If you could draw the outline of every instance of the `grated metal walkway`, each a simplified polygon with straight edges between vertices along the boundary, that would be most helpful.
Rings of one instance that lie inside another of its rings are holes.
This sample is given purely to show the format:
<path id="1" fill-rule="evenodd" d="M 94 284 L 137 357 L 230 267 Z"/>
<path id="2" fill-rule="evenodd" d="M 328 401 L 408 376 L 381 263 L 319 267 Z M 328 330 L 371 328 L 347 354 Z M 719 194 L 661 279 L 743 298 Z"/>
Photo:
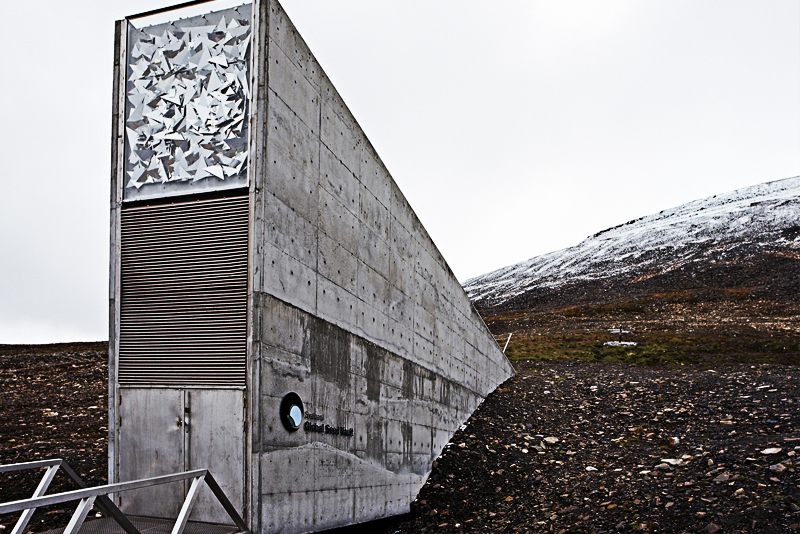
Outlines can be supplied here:
<path id="1" fill-rule="evenodd" d="M 175 519 L 166 519 L 136 516 L 127 516 L 141 534 L 170 534 L 175 524 Z M 124 530 L 110 517 L 85 521 L 77 534 L 125 534 Z M 188 521 L 183 534 L 233 534 L 240 531 L 237 526 Z M 62 527 L 40 533 L 41 534 L 61 534 L 66 527 Z"/>

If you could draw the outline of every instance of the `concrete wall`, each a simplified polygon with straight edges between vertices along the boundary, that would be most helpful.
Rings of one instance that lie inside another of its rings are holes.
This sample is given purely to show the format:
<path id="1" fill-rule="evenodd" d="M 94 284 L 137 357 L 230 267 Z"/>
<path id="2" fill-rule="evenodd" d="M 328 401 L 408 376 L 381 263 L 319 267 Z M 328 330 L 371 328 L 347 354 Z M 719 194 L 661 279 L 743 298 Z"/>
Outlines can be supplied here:
<path id="1" fill-rule="evenodd" d="M 486 395 L 514 372 L 442 257 L 356 121 L 277 1 L 271 0 L 261 5 L 263 47 L 257 60 L 261 85 L 255 89 L 257 162 L 250 164 L 254 188 L 253 320 L 250 394 L 252 398 L 251 528 L 256 532 L 307 532 L 405 512 L 428 475 L 432 463 L 459 425 L 466 420 Z M 292 390 L 303 398 L 307 412 L 324 416 L 323 423 L 355 430 L 353 436 L 286 431 L 277 419 L 280 399 Z"/>

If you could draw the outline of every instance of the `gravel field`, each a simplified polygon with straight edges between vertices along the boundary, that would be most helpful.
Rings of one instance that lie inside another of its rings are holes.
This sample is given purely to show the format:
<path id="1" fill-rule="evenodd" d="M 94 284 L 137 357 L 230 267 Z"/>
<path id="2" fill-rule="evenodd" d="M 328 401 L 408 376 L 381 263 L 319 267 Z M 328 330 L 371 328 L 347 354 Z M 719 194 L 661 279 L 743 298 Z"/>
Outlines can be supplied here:
<path id="1" fill-rule="evenodd" d="M 42 345 L 0 345 L 0 465 L 62 457 L 90 487 L 103 484 L 107 481 L 107 353 L 108 342 Z M 43 472 L 0 473 L 0 502 L 31 497 Z M 32 531 L 46 530 L 67 523 L 75 507 L 61 506 L 38 509 L 28 528 Z M 52 482 L 49 493 L 78 489 L 60 471 Z M 16 521 L 18 514 L 0 515 L 0 533 L 10 533 Z"/>
<path id="2" fill-rule="evenodd" d="M 800 530 L 800 478 L 794 468 L 800 447 L 800 413 L 798 409 L 799 368 L 773 365 L 704 367 L 683 365 L 653 366 L 612 363 L 559 362 L 517 363 L 518 374 L 490 396 L 451 442 L 417 500 L 417 516 L 405 518 L 386 532 L 624 532 L 629 531 L 688 532 L 794 532 Z"/>

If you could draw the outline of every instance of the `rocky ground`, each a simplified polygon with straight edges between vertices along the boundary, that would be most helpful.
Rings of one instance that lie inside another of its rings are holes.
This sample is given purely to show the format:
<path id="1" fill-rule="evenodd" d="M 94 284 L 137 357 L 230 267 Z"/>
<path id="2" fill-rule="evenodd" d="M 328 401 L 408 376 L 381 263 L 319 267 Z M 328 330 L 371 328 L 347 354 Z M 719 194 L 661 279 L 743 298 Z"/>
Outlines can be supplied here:
<path id="1" fill-rule="evenodd" d="M 800 446 L 800 367 L 776 363 L 734 364 L 592 362 L 561 358 L 548 361 L 516 361 L 517 375 L 489 396 L 437 461 L 430 478 L 414 504 L 414 513 L 341 532 L 415 533 L 420 532 L 696 532 L 795 532 L 800 530 L 800 480 L 795 465 Z M 0 347 L 0 464 L 62 456 L 91 484 L 104 483 L 106 470 L 105 349 L 102 343 L 30 347 Z M 37 477 L 1 474 L 0 501 L 28 496 L 36 486 Z M 71 509 L 41 509 L 30 525 L 34 532 L 65 523 Z M 17 516 L 0 516 L 0 532 L 10 531 Z M 53 490 L 72 488 L 68 481 L 57 477 Z"/>
<path id="2" fill-rule="evenodd" d="M 415 514 L 387 527 L 385 532 L 595 532 L 792 532 L 800 530 L 800 479 L 794 467 L 800 447 L 800 415 L 798 411 L 800 368 L 776 365 L 724 365 L 720 366 L 672 365 L 649 366 L 638 364 L 559 361 L 517 363 L 517 375 L 492 394 L 451 442 L 419 496 Z"/>
<path id="3" fill-rule="evenodd" d="M 14 346 L 0 344 L 0 465 L 62 457 L 88 485 L 105 484 L 107 469 L 107 343 L 77 343 L 69 344 Z M 31 497 L 43 472 L 0 473 L 0 502 Z M 30 524 L 30 530 L 39 531 L 66 524 L 75 508 L 59 506 L 38 510 Z M 60 471 L 50 486 L 50 492 L 67 491 L 77 488 Z M 19 514 L 0 515 L 0 533 L 11 532 Z"/>

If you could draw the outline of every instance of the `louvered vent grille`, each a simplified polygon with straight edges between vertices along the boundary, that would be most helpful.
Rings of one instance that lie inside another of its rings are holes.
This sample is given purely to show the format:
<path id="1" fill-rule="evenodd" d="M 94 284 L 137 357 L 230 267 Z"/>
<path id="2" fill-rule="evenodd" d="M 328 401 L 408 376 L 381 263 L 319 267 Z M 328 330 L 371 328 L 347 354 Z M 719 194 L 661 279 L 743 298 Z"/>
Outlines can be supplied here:
<path id="1" fill-rule="evenodd" d="M 176 385 L 245 386 L 246 363 L 248 196 L 163 205 L 123 208 L 121 219 L 121 293 L 119 367 L 119 383 L 123 385 Z"/>

